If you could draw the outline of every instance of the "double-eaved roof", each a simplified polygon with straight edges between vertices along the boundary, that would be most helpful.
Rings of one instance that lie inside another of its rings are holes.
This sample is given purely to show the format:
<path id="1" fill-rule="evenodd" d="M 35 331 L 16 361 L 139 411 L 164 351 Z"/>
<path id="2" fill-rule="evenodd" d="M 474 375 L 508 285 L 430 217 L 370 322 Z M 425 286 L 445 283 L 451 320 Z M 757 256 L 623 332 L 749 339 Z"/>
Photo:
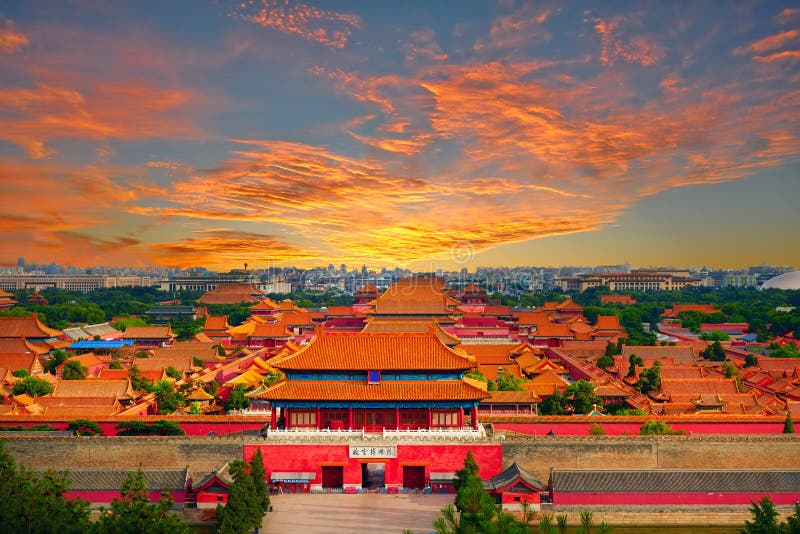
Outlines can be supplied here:
<path id="1" fill-rule="evenodd" d="M 393 370 L 466 370 L 475 366 L 475 360 L 465 353 L 448 347 L 442 343 L 434 331 L 415 332 L 336 333 L 319 331 L 312 342 L 295 353 L 270 363 L 276 368 L 282 370 L 334 371 Z"/>
<path id="2" fill-rule="evenodd" d="M 468 379 L 461 380 L 413 381 L 383 381 L 378 384 L 369 384 L 365 382 L 320 380 L 321 381 L 284 380 L 264 390 L 252 392 L 249 397 L 280 401 L 304 400 L 311 401 L 360 401 L 364 402 L 391 401 L 424 401 L 479 400 L 489 395 L 486 391 L 476 386 Z"/>

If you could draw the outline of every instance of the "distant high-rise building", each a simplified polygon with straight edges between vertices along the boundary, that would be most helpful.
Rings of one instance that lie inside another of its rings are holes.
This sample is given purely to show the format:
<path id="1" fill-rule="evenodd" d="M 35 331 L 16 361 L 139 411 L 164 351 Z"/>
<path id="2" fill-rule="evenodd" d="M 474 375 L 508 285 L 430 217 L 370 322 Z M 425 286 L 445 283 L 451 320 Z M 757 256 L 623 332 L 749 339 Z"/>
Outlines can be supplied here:
<path id="1" fill-rule="evenodd" d="M 345 273 L 347 272 L 347 268 L 346 264 L 342 263 L 340 266 L 340 269 L 341 273 Z"/>
<path id="2" fill-rule="evenodd" d="M 25 265 L 25 261 L 24 257 L 19 257 L 18 259 L 17 266 L 23 268 Z"/>

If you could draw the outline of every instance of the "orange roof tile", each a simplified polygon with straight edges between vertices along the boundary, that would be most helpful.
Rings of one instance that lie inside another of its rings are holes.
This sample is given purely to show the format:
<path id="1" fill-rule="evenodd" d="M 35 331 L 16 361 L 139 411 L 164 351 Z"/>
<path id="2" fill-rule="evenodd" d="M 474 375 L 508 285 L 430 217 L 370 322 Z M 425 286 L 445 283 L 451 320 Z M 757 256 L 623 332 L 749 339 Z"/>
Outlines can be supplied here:
<path id="1" fill-rule="evenodd" d="M 573 332 L 577 334 L 587 334 L 591 333 L 596 329 L 593 326 L 582 322 L 574 322 L 568 325 L 569 329 Z"/>
<path id="2" fill-rule="evenodd" d="M 601 315 L 597 317 L 596 329 L 604 331 L 620 331 L 624 330 L 619 322 L 619 318 L 617 315 L 605 316 Z"/>
<path id="3" fill-rule="evenodd" d="M 37 315 L 34 313 L 29 316 L 21 317 L 0 317 L 0 338 L 48 338 L 61 336 L 62 332 L 58 330 L 52 329 L 46 326 L 39 320 Z"/>
<path id="4" fill-rule="evenodd" d="M 205 362 L 210 362 L 218 360 L 218 353 L 217 349 L 212 347 L 207 344 L 198 344 L 197 348 L 187 348 L 186 345 L 178 346 L 174 346 L 171 348 L 157 348 L 153 350 L 153 359 L 159 360 L 165 358 L 170 358 L 174 360 L 180 358 L 188 358 L 190 359 L 197 358 Z"/>
<path id="5" fill-rule="evenodd" d="M 54 397 L 115 397 L 119 398 L 130 396 L 132 391 L 128 380 L 114 380 L 88 379 L 86 380 L 62 380 L 58 382 L 52 395 Z"/>
<path id="6" fill-rule="evenodd" d="M 189 395 L 184 398 L 190 401 L 200 401 L 200 402 L 213 400 L 214 396 L 208 393 L 202 388 L 198 388 Z"/>
<path id="7" fill-rule="evenodd" d="M 279 306 L 276 302 L 271 299 L 267 297 L 265 297 L 253 306 L 250 307 L 251 310 L 277 310 Z"/>
<path id="8" fill-rule="evenodd" d="M 172 367 L 179 371 L 184 372 L 190 370 L 194 365 L 192 355 L 181 352 L 180 354 L 172 355 L 163 355 L 158 357 L 148 358 L 136 358 L 134 364 L 142 370 L 160 370 Z"/>
<path id="9" fill-rule="evenodd" d="M 349 317 L 356 316 L 356 313 L 354 311 L 353 306 L 350 305 L 346 306 L 327 306 L 327 316 L 332 317 Z"/>
<path id="10" fill-rule="evenodd" d="M 563 386 L 565 387 L 569 385 L 567 381 L 558 374 L 552 370 L 548 370 L 533 378 L 530 382 L 536 386 L 551 385 L 559 387 Z"/>
<path id="11" fill-rule="evenodd" d="M 661 384 L 661 392 L 667 395 L 688 393 L 695 394 L 720 393 L 739 393 L 735 379 L 697 378 L 691 379 L 662 379 Z"/>
<path id="12" fill-rule="evenodd" d="M 113 369 L 105 368 L 100 371 L 97 379 L 104 380 L 123 380 L 129 378 L 129 369 Z M 139 375 L 153 382 L 163 379 L 165 376 L 164 371 L 159 369 L 149 370 L 144 370 L 140 369 Z"/>
<path id="13" fill-rule="evenodd" d="M 568 310 L 575 311 L 579 310 L 583 310 L 583 307 L 568 298 L 568 299 L 556 305 L 554 309 L 561 311 Z"/>
<path id="14" fill-rule="evenodd" d="M 604 384 L 596 387 L 594 392 L 596 396 L 601 397 L 627 397 L 632 395 L 628 392 L 615 384 Z"/>
<path id="15" fill-rule="evenodd" d="M 572 338 L 573 334 L 570 330 L 569 325 L 560 323 L 544 323 L 537 326 L 536 331 L 530 334 L 534 338 L 561 337 Z"/>
<path id="16" fill-rule="evenodd" d="M 24 353 L 20 354 L 8 353 L 2 353 L 0 356 L 0 367 L 7 369 L 11 373 L 19 369 L 23 369 L 31 373 L 33 373 L 38 361 L 37 355 L 33 353 Z"/>
<path id="17" fill-rule="evenodd" d="M 544 324 L 551 322 L 550 316 L 546 312 L 538 311 L 534 311 L 530 312 L 514 312 L 513 316 L 517 318 L 517 324 L 521 326 L 526 326 Z"/>
<path id="18" fill-rule="evenodd" d="M 206 317 L 205 327 L 204 325 L 203 329 L 204 331 L 215 330 L 226 331 L 229 327 L 226 315 L 220 316 L 212 316 L 210 315 Z"/>
<path id="19" fill-rule="evenodd" d="M 373 314 L 378 315 L 447 315 L 451 313 L 451 307 L 456 306 L 461 303 L 446 294 L 445 286 L 440 279 L 420 277 L 404 279 L 393 284 L 381 295 L 375 301 L 375 308 Z"/>
<path id="20" fill-rule="evenodd" d="M 284 380 L 263 391 L 254 393 L 251 397 L 270 400 L 306 400 L 351 401 L 423 401 L 446 400 L 478 400 L 490 396 L 487 392 L 463 381 L 387 381 L 376 384 L 369 384 L 365 382 L 343 381 L 292 381 Z"/>
<path id="21" fill-rule="evenodd" d="M 221 284 L 216 288 L 205 293 L 197 301 L 206 304 L 224 304 L 255 303 L 266 297 L 264 293 L 253 285 L 246 283 L 233 283 L 229 284 Z"/>
<path id="22" fill-rule="evenodd" d="M 294 335 L 287 331 L 286 324 L 282 322 L 279 323 L 275 323 L 257 324 L 250 337 L 263 338 L 287 338 Z"/>
<path id="23" fill-rule="evenodd" d="M 32 343 L 23 338 L 0 338 L 0 354 L 5 353 L 16 353 L 20 354 L 29 352 L 37 354 L 43 354 L 50 351 L 48 349 L 37 344 Z"/>
<path id="24" fill-rule="evenodd" d="M 356 292 L 356 294 L 360 294 L 364 293 L 371 294 L 377 293 L 379 290 L 375 285 L 371 284 L 367 284 L 359 288 Z"/>
<path id="25" fill-rule="evenodd" d="M 507 363 L 511 361 L 511 354 L 516 348 L 518 344 L 462 344 L 457 348 L 473 356 L 477 362 L 486 364 L 495 363 Z"/>
<path id="26" fill-rule="evenodd" d="M 676 363 L 692 365 L 696 362 L 694 350 L 691 346 L 643 346 L 623 345 L 622 356 L 627 360 L 632 353 L 642 358 L 670 358 Z"/>
<path id="27" fill-rule="evenodd" d="M 518 378 L 522 378 L 521 370 L 517 364 L 513 360 L 509 362 L 500 364 L 496 363 L 486 364 L 478 364 L 478 369 L 487 380 L 496 380 L 501 373 L 505 375 L 511 375 Z"/>
<path id="28" fill-rule="evenodd" d="M 675 379 L 698 378 L 703 378 L 703 373 L 701 368 L 697 366 L 690 366 L 686 365 L 680 366 L 676 366 L 662 365 L 660 368 L 661 379 Z"/>
<path id="29" fill-rule="evenodd" d="M 128 339 L 169 339 L 175 337 L 169 325 L 165 326 L 129 326 L 123 335 L 123 338 Z"/>
<path id="30" fill-rule="evenodd" d="M 449 348 L 441 342 L 433 332 L 417 333 L 335 333 L 320 331 L 311 342 L 295 353 L 282 358 L 279 362 L 273 364 L 276 368 L 288 370 L 449 370 L 468 369 L 474 365 L 473 359 L 464 353 Z"/>
<path id="31" fill-rule="evenodd" d="M 55 368 L 58 370 L 60 370 L 64 368 L 67 362 L 72 361 L 77 361 L 81 365 L 88 368 L 95 367 L 104 363 L 92 352 L 79 355 L 70 357 Z"/>

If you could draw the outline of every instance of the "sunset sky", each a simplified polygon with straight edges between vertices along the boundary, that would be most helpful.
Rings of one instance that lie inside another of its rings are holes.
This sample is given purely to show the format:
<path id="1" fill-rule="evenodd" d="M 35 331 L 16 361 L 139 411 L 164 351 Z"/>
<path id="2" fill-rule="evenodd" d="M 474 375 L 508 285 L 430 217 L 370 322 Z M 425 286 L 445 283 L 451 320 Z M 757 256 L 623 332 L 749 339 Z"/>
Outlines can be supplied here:
<path id="1" fill-rule="evenodd" d="M 298 2 L 274 1 L 86 2 L 5 1 L 0 9 L 0 264 L 55 261 L 63 265 L 206 266 L 213 268 L 277 265 L 453 266 L 613 264 L 737 267 L 761 263 L 800 265 L 800 6 L 795 2 L 601 2 L 589 10 L 584 2 Z"/>

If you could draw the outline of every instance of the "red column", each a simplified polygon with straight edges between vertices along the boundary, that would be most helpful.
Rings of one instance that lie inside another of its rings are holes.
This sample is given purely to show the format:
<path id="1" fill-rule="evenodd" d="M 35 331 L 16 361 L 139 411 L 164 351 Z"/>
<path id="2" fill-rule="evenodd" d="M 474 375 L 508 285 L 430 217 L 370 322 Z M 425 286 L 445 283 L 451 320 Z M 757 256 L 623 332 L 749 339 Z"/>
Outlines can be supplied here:
<path id="1" fill-rule="evenodd" d="M 271 430 L 276 430 L 277 426 L 277 414 L 276 416 L 277 409 L 275 406 L 271 406 Z"/>
<path id="2" fill-rule="evenodd" d="M 398 406 L 395 410 L 396 428 L 398 431 L 400 427 L 400 410 Z"/>
<path id="3" fill-rule="evenodd" d="M 427 427 L 428 429 L 432 429 L 433 427 L 432 408 L 428 408 L 427 411 Z"/>
<path id="4" fill-rule="evenodd" d="M 321 428 L 321 409 L 318 407 L 316 411 L 316 428 L 319 429 Z"/>
<path id="5" fill-rule="evenodd" d="M 478 424 L 477 411 L 476 407 L 472 406 L 471 410 L 472 428 L 476 430 L 478 429 Z"/>
<path id="6" fill-rule="evenodd" d="M 285 429 L 289 430 L 290 426 L 290 409 L 288 408 L 284 408 L 283 410 L 283 414 L 285 421 Z"/>
<path id="7" fill-rule="evenodd" d="M 353 429 L 353 411 L 352 407 L 348 407 L 348 429 L 351 430 Z"/>
<path id="8" fill-rule="evenodd" d="M 459 429 L 463 428 L 464 424 L 464 411 L 463 407 L 460 407 L 458 411 L 458 425 Z"/>

